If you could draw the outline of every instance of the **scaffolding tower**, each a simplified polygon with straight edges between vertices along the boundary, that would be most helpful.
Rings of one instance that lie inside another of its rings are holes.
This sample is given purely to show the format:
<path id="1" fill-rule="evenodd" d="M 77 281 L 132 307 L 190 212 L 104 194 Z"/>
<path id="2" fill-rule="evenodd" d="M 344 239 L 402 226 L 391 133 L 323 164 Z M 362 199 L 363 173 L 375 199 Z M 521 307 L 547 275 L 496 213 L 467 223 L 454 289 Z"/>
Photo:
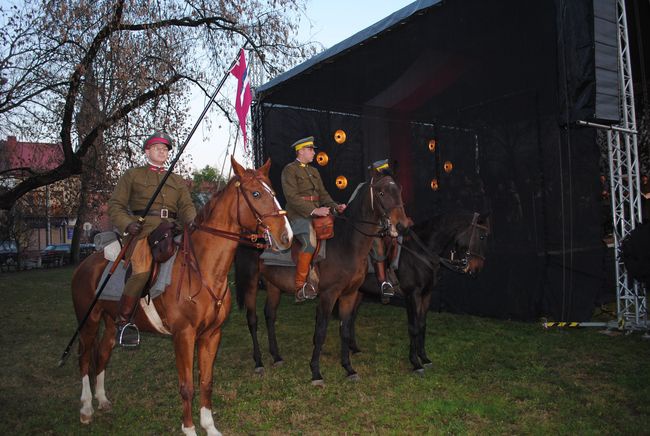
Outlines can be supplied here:
<path id="1" fill-rule="evenodd" d="M 648 326 L 646 293 L 643 285 L 629 276 L 622 260 L 621 243 L 641 221 L 641 201 L 639 159 L 637 144 L 637 130 L 629 43 L 625 4 L 625 0 L 617 0 L 617 25 L 619 69 L 620 120 L 619 126 L 613 126 L 607 131 L 610 180 L 614 240 L 618 327 L 627 330 L 647 330 Z"/>

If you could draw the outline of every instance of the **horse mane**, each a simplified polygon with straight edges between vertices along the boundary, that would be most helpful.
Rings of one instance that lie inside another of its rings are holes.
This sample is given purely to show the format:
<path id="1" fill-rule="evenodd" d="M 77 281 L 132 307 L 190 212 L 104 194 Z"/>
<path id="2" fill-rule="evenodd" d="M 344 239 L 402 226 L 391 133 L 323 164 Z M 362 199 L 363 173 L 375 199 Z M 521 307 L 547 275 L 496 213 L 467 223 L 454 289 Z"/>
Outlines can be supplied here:
<path id="1" fill-rule="evenodd" d="M 195 223 L 200 224 L 209 218 L 212 214 L 214 208 L 217 204 L 223 194 L 233 181 L 235 177 L 232 177 L 224 187 L 214 192 L 211 197 L 208 201 L 197 213 L 195 219 Z"/>

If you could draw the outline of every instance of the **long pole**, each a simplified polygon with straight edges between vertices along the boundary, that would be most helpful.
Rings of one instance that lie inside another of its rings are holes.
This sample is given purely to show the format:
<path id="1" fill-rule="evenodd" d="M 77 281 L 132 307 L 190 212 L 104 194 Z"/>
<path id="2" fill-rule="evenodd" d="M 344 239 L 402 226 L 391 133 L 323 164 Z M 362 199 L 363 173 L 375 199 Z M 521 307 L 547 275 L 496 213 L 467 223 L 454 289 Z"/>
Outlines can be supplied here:
<path id="1" fill-rule="evenodd" d="M 212 95 L 189 134 L 183 143 L 175 157 L 170 164 L 169 168 L 157 187 L 156 190 L 138 219 L 138 223 L 143 223 L 156 198 L 162 189 L 166 181 L 172 173 L 173 169 L 208 110 L 214 101 L 218 93 L 228 77 L 234 65 L 238 62 L 241 50 L 239 50 L 237 56 L 230 65 Z M 121 250 L 91 303 L 86 314 L 82 319 L 62 355 L 58 364 L 59 367 L 63 366 L 72 346 L 86 322 L 95 306 L 100 296 L 133 240 L 133 235 L 129 235 L 127 241 Z"/>

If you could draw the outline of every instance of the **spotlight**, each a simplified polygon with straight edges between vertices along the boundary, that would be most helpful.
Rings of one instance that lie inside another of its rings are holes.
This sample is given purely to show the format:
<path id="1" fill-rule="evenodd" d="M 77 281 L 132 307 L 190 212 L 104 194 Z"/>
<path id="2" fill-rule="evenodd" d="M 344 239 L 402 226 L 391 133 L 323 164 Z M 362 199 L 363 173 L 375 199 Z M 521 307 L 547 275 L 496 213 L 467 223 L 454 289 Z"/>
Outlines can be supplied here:
<path id="1" fill-rule="evenodd" d="M 345 176 L 341 175 L 336 178 L 335 182 L 338 189 L 342 190 L 346 188 L 348 184 L 347 178 Z"/>
<path id="2" fill-rule="evenodd" d="M 445 173 L 450 174 L 453 169 L 453 165 L 451 161 L 445 161 L 443 165 L 443 170 L 444 168 Z"/>
<path id="3" fill-rule="evenodd" d="M 321 166 L 325 166 L 328 164 L 329 160 L 329 158 L 326 152 L 319 152 L 316 157 L 316 159 L 317 163 Z"/>
<path id="4" fill-rule="evenodd" d="M 338 129 L 334 134 L 334 139 L 336 143 L 341 144 L 345 142 L 346 140 L 346 134 L 344 130 Z"/>

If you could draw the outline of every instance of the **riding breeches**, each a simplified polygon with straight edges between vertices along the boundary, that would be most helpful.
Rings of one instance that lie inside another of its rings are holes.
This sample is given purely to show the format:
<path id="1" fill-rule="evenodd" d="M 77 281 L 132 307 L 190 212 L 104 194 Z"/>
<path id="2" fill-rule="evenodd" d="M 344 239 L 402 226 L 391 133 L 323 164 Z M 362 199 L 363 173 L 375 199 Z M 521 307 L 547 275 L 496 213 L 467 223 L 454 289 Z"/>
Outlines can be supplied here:
<path id="1" fill-rule="evenodd" d="M 314 253 L 316 246 L 316 238 L 315 233 L 311 224 L 311 219 L 299 218 L 298 219 L 292 220 L 290 224 L 294 233 L 294 237 L 300 242 L 301 246 L 300 251 L 306 253 Z"/>
<path id="2" fill-rule="evenodd" d="M 146 237 L 143 237 L 138 239 L 130 259 L 132 273 L 125 283 L 123 294 L 134 297 L 139 297 L 146 284 L 151 272 L 152 256 Z"/>

